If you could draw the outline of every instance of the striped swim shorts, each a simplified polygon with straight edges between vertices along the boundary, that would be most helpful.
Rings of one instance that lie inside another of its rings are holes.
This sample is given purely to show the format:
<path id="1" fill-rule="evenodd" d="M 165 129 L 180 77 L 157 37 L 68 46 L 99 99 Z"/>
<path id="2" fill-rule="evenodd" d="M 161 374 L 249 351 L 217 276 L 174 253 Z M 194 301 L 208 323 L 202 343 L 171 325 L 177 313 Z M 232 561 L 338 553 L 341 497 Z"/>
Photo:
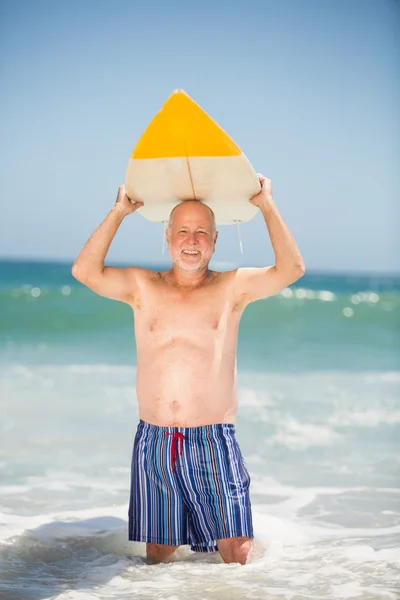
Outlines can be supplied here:
<path id="1" fill-rule="evenodd" d="M 216 424 L 197 427 L 162 427 L 139 421 L 133 448 L 131 470 L 131 488 L 129 508 L 129 540 L 170 545 L 190 545 L 194 552 L 213 552 L 218 550 L 217 540 L 239 536 L 253 537 L 252 515 L 249 492 L 250 478 L 236 438 L 234 424 Z"/>

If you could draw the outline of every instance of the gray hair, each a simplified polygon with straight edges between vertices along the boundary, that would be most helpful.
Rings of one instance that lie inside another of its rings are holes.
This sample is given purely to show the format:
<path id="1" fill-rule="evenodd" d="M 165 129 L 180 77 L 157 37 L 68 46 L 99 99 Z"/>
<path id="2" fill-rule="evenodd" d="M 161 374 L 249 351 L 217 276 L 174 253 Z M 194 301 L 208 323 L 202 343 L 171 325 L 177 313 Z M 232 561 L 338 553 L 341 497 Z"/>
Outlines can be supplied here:
<path id="1" fill-rule="evenodd" d="M 201 204 L 207 207 L 210 212 L 212 220 L 213 232 L 217 231 L 216 230 L 216 224 L 215 215 L 213 211 L 208 205 L 204 203 L 199 200 L 195 200 L 191 199 L 189 200 L 185 200 L 181 202 L 176 206 L 173 208 L 170 214 L 168 224 L 168 229 L 170 230 L 172 225 L 174 212 L 175 212 L 177 208 L 186 202 L 193 202 Z"/>

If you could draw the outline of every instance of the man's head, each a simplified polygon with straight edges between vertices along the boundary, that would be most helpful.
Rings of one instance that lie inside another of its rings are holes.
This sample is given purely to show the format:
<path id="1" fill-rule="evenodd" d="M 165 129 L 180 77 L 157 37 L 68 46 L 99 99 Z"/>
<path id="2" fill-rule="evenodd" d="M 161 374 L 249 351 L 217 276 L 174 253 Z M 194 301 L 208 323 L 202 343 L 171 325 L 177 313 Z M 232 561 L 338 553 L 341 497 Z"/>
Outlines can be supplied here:
<path id="1" fill-rule="evenodd" d="M 206 205 L 199 201 L 193 200 L 188 200 L 181 203 L 171 211 L 167 232 L 167 241 L 169 250 L 172 260 L 174 266 L 187 271 L 197 271 L 202 269 L 207 266 L 215 250 L 215 245 L 218 235 L 216 228 L 215 217 L 213 211 Z"/>

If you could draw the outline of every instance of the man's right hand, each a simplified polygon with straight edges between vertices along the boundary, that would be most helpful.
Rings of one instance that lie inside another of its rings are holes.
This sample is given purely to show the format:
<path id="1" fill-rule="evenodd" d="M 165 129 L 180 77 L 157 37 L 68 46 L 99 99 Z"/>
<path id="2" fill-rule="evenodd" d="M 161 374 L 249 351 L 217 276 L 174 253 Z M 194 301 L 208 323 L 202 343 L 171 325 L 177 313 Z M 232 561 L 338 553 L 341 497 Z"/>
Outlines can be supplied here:
<path id="1" fill-rule="evenodd" d="M 130 302 L 135 294 L 137 272 L 141 270 L 137 267 L 120 268 L 105 266 L 104 262 L 111 243 L 124 218 L 145 204 L 141 201 L 131 202 L 126 194 L 125 185 L 119 187 L 115 204 L 106 217 L 89 238 L 72 267 L 72 275 L 79 281 L 97 293 L 108 298 Z"/>
<path id="2" fill-rule="evenodd" d="M 145 204 L 139 201 L 133 202 L 129 199 L 126 194 L 125 187 L 122 183 L 119 187 L 115 205 L 115 207 L 124 217 L 134 212 L 139 208 Z"/>

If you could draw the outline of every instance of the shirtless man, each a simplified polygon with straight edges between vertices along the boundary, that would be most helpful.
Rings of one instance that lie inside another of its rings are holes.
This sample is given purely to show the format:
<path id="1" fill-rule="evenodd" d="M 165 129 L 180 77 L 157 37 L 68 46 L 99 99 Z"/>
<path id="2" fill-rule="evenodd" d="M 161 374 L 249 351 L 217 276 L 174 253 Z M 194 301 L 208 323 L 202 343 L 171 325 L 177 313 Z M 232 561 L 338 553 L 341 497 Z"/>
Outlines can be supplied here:
<path id="1" fill-rule="evenodd" d="M 99 295 L 129 304 L 134 312 L 134 325 L 137 348 L 137 395 L 140 420 L 135 439 L 132 458 L 132 477 L 129 513 L 129 539 L 146 542 L 147 557 L 155 562 L 165 560 L 180 544 L 190 544 L 193 550 L 205 552 L 219 551 L 224 561 L 244 564 L 254 544 L 249 490 L 250 478 L 235 436 L 235 420 L 238 402 L 236 388 L 236 348 L 240 318 L 248 303 L 277 294 L 304 274 L 304 264 L 296 243 L 273 202 L 271 181 L 260 175 L 261 193 L 248 200 L 263 213 L 275 254 L 275 265 L 262 268 L 241 268 L 222 273 L 207 269 L 218 237 L 213 212 L 199 201 L 183 201 L 171 213 L 166 239 L 172 260 L 172 269 L 160 272 L 137 267 L 118 268 L 105 266 L 104 261 L 111 243 L 123 219 L 144 204 L 128 200 L 124 186 L 120 186 L 115 205 L 87 242 L 73 265 L 72 275 Z"/>

